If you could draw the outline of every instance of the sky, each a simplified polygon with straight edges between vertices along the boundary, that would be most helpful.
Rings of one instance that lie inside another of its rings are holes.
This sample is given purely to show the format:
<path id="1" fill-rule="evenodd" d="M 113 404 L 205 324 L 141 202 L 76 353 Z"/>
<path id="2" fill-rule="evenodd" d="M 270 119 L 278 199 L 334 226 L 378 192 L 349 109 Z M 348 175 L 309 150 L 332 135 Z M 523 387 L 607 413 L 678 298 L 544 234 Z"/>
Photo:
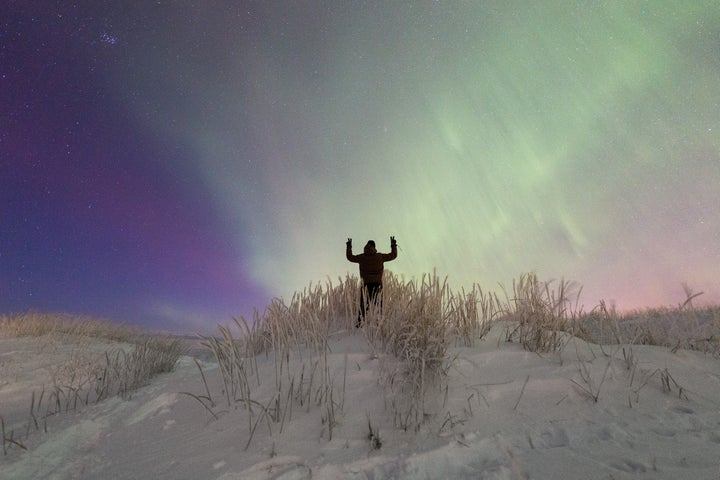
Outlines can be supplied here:
<path id="1" fill-rule="evenodd" d="M 76 313 L 178 332 L 196 332 L 264 308 L 274 296 L 287 299 L 310 284 L 357 274 L 357 266 L 345 261 L 345 240 L 352 237 L 356 254 L 370 238 L 385 252 L 392 234 L 400 246 L 399 257 L 385 268 L 409 280 L 434 270 L 456 289 L 476 283 L 490 291 L 528 271 L 545 280 L 565 278 L 584 286 L 580 302 L 589 310 L 602 300 L 622 310 L 679 304 L 684 300 L 683 283 L 707 302 L 720 302 L 720 7 L 717 1 L 490 1 L 146 1 L 8 1 L 0 11 L 0 313 L 34 310 Z"/>

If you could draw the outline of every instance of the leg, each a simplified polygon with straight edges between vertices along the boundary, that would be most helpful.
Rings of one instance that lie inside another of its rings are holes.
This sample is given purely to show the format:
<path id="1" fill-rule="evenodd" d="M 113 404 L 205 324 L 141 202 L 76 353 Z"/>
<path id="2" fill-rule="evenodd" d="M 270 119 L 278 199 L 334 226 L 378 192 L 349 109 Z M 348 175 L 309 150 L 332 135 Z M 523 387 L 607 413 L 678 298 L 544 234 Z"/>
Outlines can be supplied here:
<path id="1" fill-rule="evenodd" d="M 368 288 L 365 284 L 361 289 L 360 296 L 360 303 L 358 315 L 356 323 L 356 328 L 360 328 L 364 319 L 369 305 L 368 298 Z"/>
<path id="2" fill-rule="evenodd" d="M 372 284 L 368 284 L 368 289 L 369 301 L 381 308 L 382 306 L 382 283 L 374 283 Z"/>
<path id="3" fill-rule="evenodd" d="M 371 308 L 371 304 L 375 307 L 382 309 L 382 283 L 368 283 L 363 286 L 360 298 L 360 307 L 356 324 L 356 327 L 359 328 L 364 320 L 368 310 Z"/>
<path id="4" fill-rule="evenodd" d="M 367 295 L 368 299 L 366 303 L 366 309 L 372 308 L 372 312 L 376 318 L 380 315 L 382 307 L 382 283 L 372 283 L 367 285 Z"/>

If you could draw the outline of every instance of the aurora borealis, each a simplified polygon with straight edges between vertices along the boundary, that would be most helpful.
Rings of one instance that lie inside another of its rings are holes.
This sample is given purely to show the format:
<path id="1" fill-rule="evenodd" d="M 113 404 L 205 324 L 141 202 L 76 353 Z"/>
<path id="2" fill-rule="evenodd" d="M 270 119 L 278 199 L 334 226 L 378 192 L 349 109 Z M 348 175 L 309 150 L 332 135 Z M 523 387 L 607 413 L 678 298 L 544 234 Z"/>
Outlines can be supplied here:
<path id="1" fill-rule="evenodd" d="M 720 302 L 720 5 L 715 1 L 449 1 L 164 1 L 120 3 L 88 0 L 83 2 L 10 1 L 0 12 L 0 313 L 34 309 L 88 314 L 175 331 L 196 331 L 264 307 L 272 296 L 288 297 L 314 282 L 358 272 L 344 257 L 345 240 L 352 236 L 356 252 L 372 237 L 381 251 L 389 251 L 389 235 L 397 237 L 400 256 L 387 269 L 411 279 L 436 268 L 456 288 L 475 282 L 490 290 L 529 270 L 546 279 L 563 277 L 583 284 L 582 302 L 589 309 L 603 299 L 624 309 L 676 304 L 684 300 L 683 281 L 707 301 Z"/>

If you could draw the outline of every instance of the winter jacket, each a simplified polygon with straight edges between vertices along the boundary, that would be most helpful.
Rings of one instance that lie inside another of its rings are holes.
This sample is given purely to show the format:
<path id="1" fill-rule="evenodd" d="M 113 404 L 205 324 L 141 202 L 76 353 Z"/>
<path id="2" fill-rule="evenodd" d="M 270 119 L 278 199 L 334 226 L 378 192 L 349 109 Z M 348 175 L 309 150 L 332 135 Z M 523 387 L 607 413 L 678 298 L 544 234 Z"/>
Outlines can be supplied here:
<path id="1" fill-rule="evenodd" d="M 359 264 L 360 276 L 365 284 L 378 283 L 382 283 L 383 267 L 383 263 L 394 260 L 397 256 L 397 245 L 391 245 L 391 253 L 378 253 L 376 249 L 368 243 L 364 248 L 364 253 L 357 255 L 352 255 L 352 248 L 349 244 L 346 249 L 346 258 L 351 262 Z"/>

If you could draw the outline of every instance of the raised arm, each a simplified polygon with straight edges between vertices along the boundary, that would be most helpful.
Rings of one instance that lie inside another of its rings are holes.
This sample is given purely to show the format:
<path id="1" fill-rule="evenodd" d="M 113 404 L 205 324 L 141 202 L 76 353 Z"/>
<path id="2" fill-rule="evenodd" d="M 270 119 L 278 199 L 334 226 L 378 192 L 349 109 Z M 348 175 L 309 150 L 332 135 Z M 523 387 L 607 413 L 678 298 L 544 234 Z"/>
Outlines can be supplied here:
<path id="1" fill-rule="evenodd" d="M 346 256 L 347 260 L 351 262 L 358 263 L 358 256 L 352 254 L 352 239 L 350 238 L 349 237 L 346 243 Z"/>
<path id="2" fill-rule="evenodd" d="M 398 257 L 397 256 L 397 244 L 395 239 L 394 236 L 390 236 L 391 242 L 391 252 L 388 254 L 384 254 L 384 256 L 383 260 L 385 261 L 389 261 L 393 260 Z"/>

